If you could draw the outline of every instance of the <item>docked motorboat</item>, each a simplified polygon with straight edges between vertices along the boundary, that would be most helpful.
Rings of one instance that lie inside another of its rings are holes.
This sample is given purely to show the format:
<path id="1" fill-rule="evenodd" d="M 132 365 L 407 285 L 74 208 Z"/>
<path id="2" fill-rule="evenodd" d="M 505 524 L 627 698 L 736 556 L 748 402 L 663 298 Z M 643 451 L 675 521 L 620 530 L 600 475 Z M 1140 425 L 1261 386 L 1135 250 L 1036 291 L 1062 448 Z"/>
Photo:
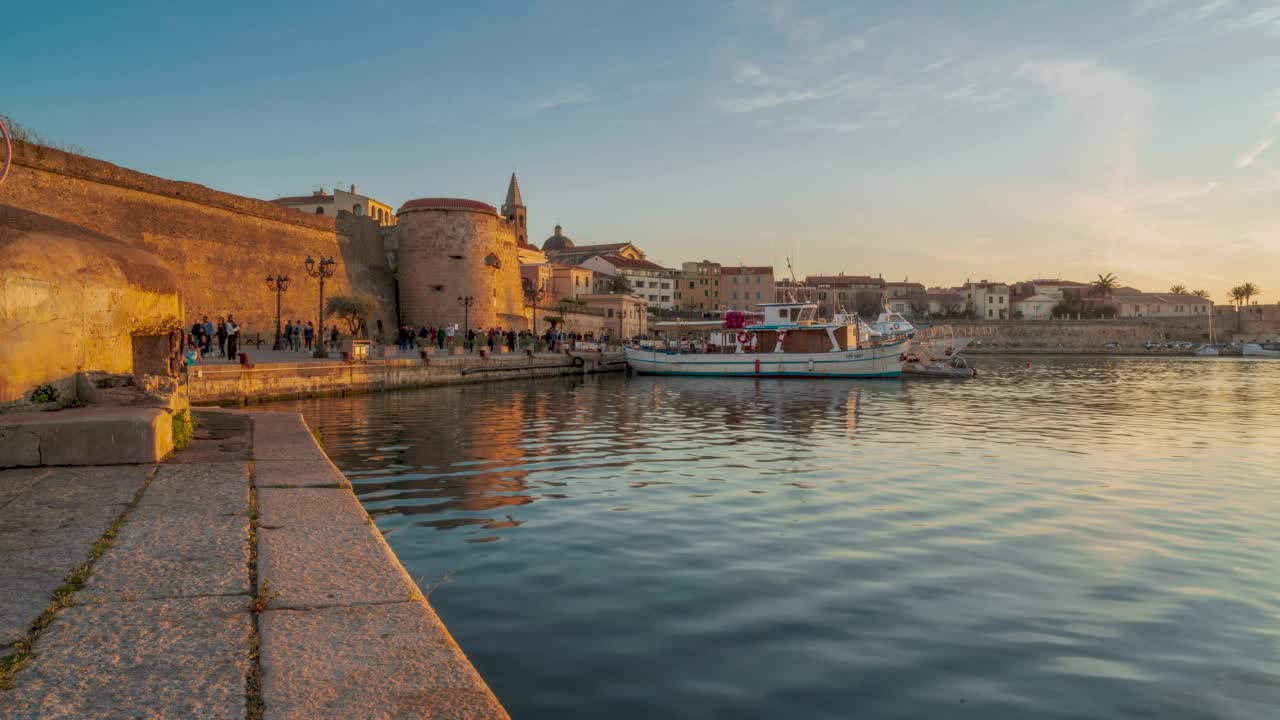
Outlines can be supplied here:
<path id="1" fill-rule="evenodd" d="M 903 356 L 910 342 L 906 337 L 884 337 L 854 317 L 838 316 L 830 322 L 817 320 L 817 303 L 789 302 L 759 305 L 764 314 L 734 328 L 734 320 L 701 322 L 672 321 L 656 323 L 650 327 L 663 337 L 659 341 L 624 348 L 626 361 L 632 370 L 642 374 L 740 377 L 874 378 L 896 378 L 901 376 Z"/>
<path id="2" fill-rule="evenodd" d="M 913 347 L 921 348 L 934 358 L 950 357 L 957 354 L 972 342 L 972 338 L 957 338 L 949 325 L 922 327 L 916 327 L 901 314 L 886 307 L 870 325 L 873 331 L 886 338 L 905 338 L 913 341 Z M 849 316 L 836 314 L 837 320 Z"/>
<path id="3" fill-rule="evenodd" d="M 930 359 L 925 360 L 915 356 L 909 356 L 907 361 L 903 363 L 902 371 L 904 375 L 958 379 L 967 379 L 975 377 L 977 373 L 976 369 L 969 366 L 963 357 L 956 355 L 946 361 Z"/>
<path id="4" fill-rule="evenodd" d="M 1274 343 L 1244 343 L 1242 346 L 1242 355 L 1246 357 L 1275 358 L 1280 358 L 1280 344 Z"/>

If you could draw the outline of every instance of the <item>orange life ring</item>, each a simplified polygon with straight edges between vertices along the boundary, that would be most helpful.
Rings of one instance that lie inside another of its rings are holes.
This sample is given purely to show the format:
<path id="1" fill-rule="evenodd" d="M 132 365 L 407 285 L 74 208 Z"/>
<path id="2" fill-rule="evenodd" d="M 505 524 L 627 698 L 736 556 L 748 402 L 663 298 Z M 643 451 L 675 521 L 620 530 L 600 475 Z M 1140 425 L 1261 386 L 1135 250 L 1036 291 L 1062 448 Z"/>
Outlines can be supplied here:
<path id="1" fill-rule="evenodd" d="M 748 343 L 750 339 L 750 335 L 744 331 L 740 331 L 737 335 L 737 339 L 738 343 L 744 345 Z"/>

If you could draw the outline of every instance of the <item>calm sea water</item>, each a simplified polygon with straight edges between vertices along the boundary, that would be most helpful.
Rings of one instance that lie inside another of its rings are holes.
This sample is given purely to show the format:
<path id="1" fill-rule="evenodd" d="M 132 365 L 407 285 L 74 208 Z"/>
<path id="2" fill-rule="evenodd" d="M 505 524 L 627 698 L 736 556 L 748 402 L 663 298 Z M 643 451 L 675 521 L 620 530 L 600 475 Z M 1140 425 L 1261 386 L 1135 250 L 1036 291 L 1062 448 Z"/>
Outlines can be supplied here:
<path id="1" fill-rule="evenodd" d="M 427 585 L 449 575 L 430 600 L 514 718 L 1280 718 L 1280 361 L 1131 359 L 976 359 L 984 374 L 976 381 L 769 381 L 601 377 L 501 383 L 282 404 L 303 411 L 410 572 Z"/>

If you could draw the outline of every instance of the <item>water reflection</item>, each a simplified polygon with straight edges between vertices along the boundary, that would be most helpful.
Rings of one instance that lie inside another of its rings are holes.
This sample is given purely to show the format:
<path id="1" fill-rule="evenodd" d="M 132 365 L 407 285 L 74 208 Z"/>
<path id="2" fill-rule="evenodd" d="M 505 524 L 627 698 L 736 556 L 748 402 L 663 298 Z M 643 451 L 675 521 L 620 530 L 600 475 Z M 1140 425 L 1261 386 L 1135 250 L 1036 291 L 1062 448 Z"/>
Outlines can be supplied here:
<path id="1" fill-rule="evenodd" d="M 415 578 L 455 574 L 432 602 L 515 717 L 1230 717 L 1277 717 L 1280 507 L 1275 471 L 1280 445 L 1280 364 L 1262 361 L 983 359 L 979 382 L 771 381 L 600 377 L 469 386 L 298 403 Z"/>

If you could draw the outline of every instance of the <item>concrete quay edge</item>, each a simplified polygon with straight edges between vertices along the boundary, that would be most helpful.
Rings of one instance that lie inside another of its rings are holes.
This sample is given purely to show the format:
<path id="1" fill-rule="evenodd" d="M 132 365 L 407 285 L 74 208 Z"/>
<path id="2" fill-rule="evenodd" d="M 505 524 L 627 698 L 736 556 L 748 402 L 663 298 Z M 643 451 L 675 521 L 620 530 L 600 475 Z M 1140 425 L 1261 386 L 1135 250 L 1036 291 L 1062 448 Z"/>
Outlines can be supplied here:
<path id="1" fill-rule="evenodd" d="M 531 357 L 521 354 L 502 354 L 483 358 L 476 356 L 431 356 L 426 359 L 395 358 L 365 362 L 332 361 L 256 363 L 249 367 L 231 363 L 196 366 L 188 382 L 190 401 L 195 406 L 235 406 L 258 402 L 365 393 L 397 389 L 407 389 L 456 384 L 624 371 L 625 363 L 621 352 L 589 353 L 567 355 L 541 354 Z"/>
<path id="2" fill-rule="evenodd" d="M 439 618 L 359 502 L 347 480 L 322 451 L 302 418 L 298 413 L 252 412 L 253 464 L 295 462 L 299 469 L 291 483 L 266 485 L 255 479 L 259 500 L 258 593 L 270 599 L 260 617 L 262 688 L 265 718 L 338 717 L 353 713 L 367 717 L 510 718 L 503 707 Z"/>

